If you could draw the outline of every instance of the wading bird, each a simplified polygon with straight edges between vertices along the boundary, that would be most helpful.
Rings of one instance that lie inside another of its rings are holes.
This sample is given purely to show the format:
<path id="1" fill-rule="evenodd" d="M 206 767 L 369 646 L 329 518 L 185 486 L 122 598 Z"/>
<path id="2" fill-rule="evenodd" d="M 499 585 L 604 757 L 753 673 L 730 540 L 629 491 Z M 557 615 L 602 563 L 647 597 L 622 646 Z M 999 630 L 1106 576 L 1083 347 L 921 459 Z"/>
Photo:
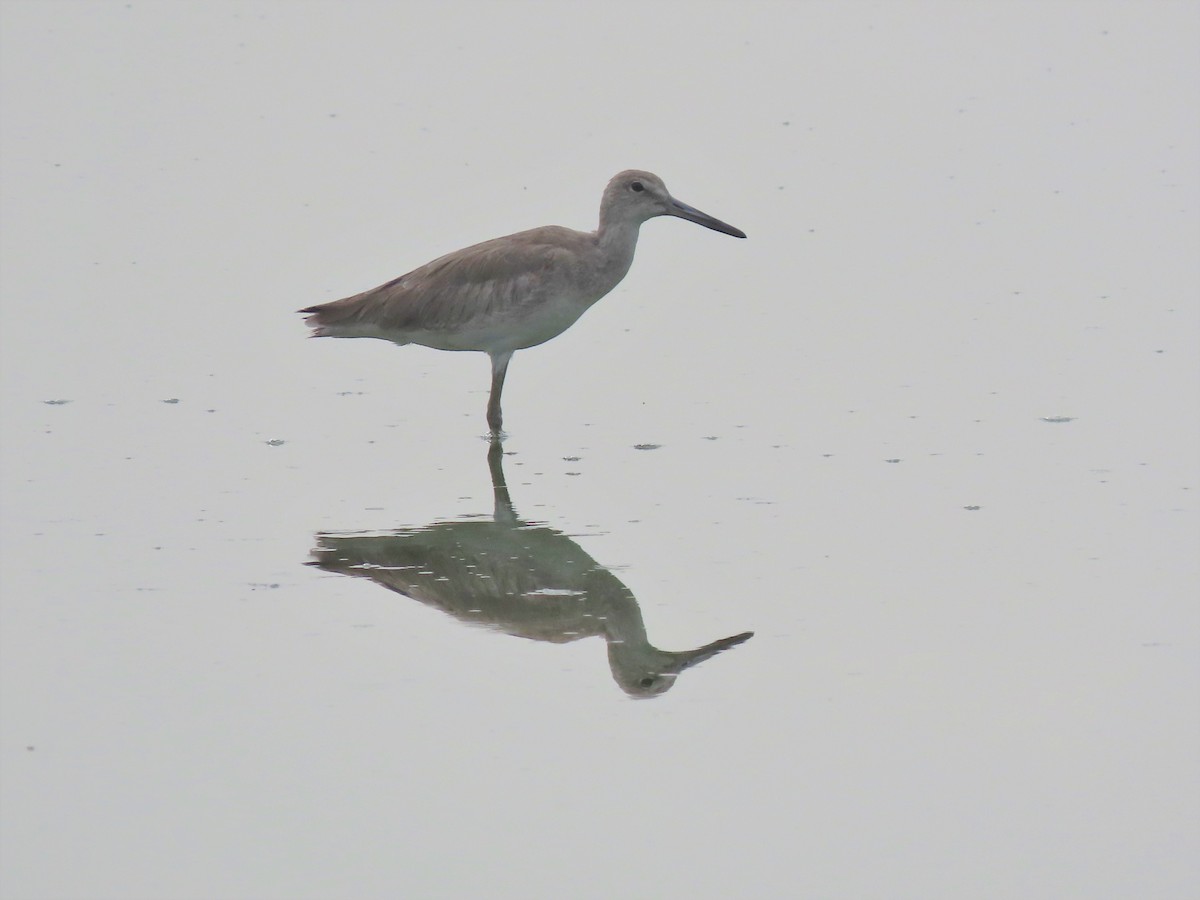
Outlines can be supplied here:
<path id="1" fill-rule="evenodd" d="M 658 216 L 678 217 L 739 238 L 747 237 L 742 231 L 673 198 L 660 178 L 646 171 L 625 170 L 611 179 L 603 194 L 597 231 L 582 232 L 558 226 L 542 227 L 505 236 L 447 254 L 381 286 L 347 298 L 302 309 L 314 337 L 377 338 L 403 345 L 416 344 L 443 350 L 486 352 L 490 356 L 492 377 L 486 418 L 493 435 L 502 432 L 501 395 L 508 365 L 514 351 L 542 344 L 569 328 L 589 307 L 612 290 L 624 277 L 632 263 L 641 223 Z"/>

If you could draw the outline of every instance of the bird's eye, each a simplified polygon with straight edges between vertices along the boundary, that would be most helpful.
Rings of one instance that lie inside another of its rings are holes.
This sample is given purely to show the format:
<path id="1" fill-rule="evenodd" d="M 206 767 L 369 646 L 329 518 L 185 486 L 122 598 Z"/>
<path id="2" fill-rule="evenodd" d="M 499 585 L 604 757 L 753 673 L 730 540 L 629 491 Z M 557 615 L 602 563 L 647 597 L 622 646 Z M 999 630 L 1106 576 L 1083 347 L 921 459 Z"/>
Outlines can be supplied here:
<path id="1" fill-rule="evenodd" d="M 644 185 L 639 181 L 633 181 L 630 185 L 631 190 L 635 192 L 640 192 L 644 191 Z"/>
<path id="2" fill-rule="evenodd" d="M 638 682 L 642 688 L 647 688 L 651 687 L 654 683 L 654 679 L 651 677 L 644 677 Z"/>

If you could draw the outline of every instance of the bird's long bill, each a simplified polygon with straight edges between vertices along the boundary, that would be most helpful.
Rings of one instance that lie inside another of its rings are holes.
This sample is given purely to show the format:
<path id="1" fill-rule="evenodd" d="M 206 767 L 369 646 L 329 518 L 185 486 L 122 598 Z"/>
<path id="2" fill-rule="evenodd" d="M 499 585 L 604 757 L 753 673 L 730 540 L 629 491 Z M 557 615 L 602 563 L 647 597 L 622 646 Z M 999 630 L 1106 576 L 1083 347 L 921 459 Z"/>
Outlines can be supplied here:
<path id="1" fill-rule="evenodd" d="M 679 670 L 681 671 L 704 661 L 729 648 L 737 645 L 747 640 L 753 636 L 753 632 L 746 632 L 737 635 L 721 639 L 692 651 L 679 653 L 680 661 Z"/>
<path id="2" fill-rule="evenodd" d="M 670 214 L 701 225 L 707 228 L 739 238 L 746 238 L 746 234 L 740 230 L 693 207 L 671 198 Z"/>

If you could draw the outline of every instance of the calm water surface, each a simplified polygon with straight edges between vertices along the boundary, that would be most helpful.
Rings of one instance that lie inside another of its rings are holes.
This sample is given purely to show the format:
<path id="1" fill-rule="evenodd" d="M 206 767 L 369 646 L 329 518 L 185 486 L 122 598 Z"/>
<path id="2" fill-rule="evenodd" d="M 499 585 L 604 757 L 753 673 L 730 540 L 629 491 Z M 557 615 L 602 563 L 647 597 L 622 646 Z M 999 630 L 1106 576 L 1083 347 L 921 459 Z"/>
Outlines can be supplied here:
<path id="1" fill-rule="evenodd" d="M 2 898 L 198 898 L 788 896 L 875 898 L 1186 898 L 1200 889 L 1198 622 L 1200 335 L 1196 10 L 1191 4 L 781 6 L 566 9 L 456 6 L 6 3 L 3 10 L 2 398 Z M 368 288 L 453 248 L 540 223 L 592 228 L 603 183 L 630 165 L 656 170 L 677 195 L 747 230 L 744 242 L 664 219 L 646 224 L 631 276 L 558 340 L 515 356 L 505 391 L 506 442 L 497 454 L 483 437 L 487 358 L 361 341 L 309 341 L 294 309 Z"/>

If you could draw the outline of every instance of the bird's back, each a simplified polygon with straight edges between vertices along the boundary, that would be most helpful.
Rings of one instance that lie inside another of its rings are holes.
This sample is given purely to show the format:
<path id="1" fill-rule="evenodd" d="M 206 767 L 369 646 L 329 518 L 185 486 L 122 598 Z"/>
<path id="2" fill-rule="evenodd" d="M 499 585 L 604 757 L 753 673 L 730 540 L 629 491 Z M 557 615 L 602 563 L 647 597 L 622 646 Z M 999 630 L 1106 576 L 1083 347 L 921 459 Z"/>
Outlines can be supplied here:
<path id="1" fill-rule="evenodd" d="M 376 288 L 343 299 L 302 309 L 315 336 L 352 337 L 377 337 L 401 343 L 418 343 L 443 349 L 489 350 L 508 340 L 515 349 L 545 341 L 567 327 L 620 280 L 605 271 L 595 235 L 556 226 L 547 226 L 487 241 L 447 254 Z"/>

